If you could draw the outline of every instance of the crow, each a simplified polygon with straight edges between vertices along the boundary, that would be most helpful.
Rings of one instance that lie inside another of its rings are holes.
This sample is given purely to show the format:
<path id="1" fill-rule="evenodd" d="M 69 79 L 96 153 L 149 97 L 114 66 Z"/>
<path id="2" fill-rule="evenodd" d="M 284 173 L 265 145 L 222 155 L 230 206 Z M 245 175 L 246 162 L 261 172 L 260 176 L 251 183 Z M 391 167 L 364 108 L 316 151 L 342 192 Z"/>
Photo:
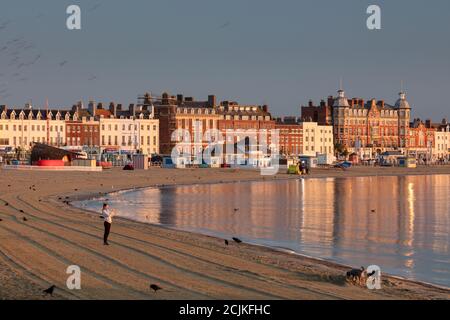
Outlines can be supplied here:
<path id="1" fill-rule="evenodd" d="M 377 211 L 374 209 L 372 209 L 371 212 L 374 213 Z"/>
<path id="2" fill-rule="evenodd" d="M 226 246 L 230 245 L 229 244 L 229 241 L 225 239 L 224 241 Z"/>
<path id="3" fill-rule="evenodd" d="M 239 211 L 239 208 L 235 208 L 234 211 L 235 212 Z"/>
<path id="4" fill-rule="evenodd" d="M 26 222 L 29 220 L 25 217 L 23 217 L 23 221 Z"/>
<path id="5" fill-rule="evenodd" d="M 1 222 L 4 220 L 0 219 L 0 223 Z"/>
<path id="6" fill-rule="evenodd" d="M 243 241 L 238 238 L 234 237 L 232 238 L 233 240 L 234 241 L 239 244 L 242 243 L 242 242 Z"/>
<path id="7" fill-rule="evenodd" d="M 162 288 L 155 284 L 151 284 L 150 287 L 153 291 L 154 290 L 155 293 L 157 293 L 157 291 L 162 290 Z"/>
<path id="8" fill-rule="evenodd" d="M 44 296 L 51 295 L 49 296 L 53 296 L 54 289 L 57 287 L 54 285 L 53 285 L 47 289 L 42 291 L 44 294 Z"/>
<path id="9" fill-rule="evenodd" d="M 22 210 L 18 210 L 22 213 L 24 213 L 24 210 L 20 209 Z"/>
<path id="10" fill-rule="evenodd" d="M 5 202 L 5 206 L 9 206 L 9 203 L 7 202 Z"/>

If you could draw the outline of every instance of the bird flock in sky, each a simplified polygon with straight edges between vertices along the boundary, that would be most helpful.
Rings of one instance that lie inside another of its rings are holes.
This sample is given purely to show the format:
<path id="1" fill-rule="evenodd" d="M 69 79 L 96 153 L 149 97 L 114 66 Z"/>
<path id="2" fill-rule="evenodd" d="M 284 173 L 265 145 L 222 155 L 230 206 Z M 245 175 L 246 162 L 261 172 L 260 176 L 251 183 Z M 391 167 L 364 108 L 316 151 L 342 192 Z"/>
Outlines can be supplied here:
<path id="1" fill-rule="evenodd" d="M 35 42 L 28 40 L 25 36 L 15 34 L 14 26 L 15 22 L 11 20 L 0 20 L 0 103 L 13 96 L 11 89 L 16 86 L 19 86 L 33 79 L 33 71 L 32 67 L 37 65 L 44 60 L 44 54 Z M 68 60 L 61 58 L 61 60 L 54 63 L 56 68 L 64 68 L 70 64 Z M 101 3 L 97 2 L 87 12 L 92 12 L 101 7 Z M 93 81 L 99 78 L 95 75 L 91 74 L 85 77 L 87 81 Z M 40 20 L 46 16 L 42 13 L 38 13 L 33 19 Z"/>

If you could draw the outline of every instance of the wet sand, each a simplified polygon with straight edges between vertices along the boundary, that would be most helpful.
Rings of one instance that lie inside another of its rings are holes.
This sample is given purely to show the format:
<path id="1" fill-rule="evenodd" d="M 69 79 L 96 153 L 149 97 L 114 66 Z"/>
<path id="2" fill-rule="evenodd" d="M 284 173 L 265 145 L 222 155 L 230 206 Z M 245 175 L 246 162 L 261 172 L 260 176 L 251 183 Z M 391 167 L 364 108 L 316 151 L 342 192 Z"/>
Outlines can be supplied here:
<path id="1" fill-rule="evenodd" d="M 41 295 L 41 290 L 53 284 L 57 286 L 53 299 L 450 299 L 450 290 L 416 282 L 383 276 L 383 290 L 372 291 L 346 282 L 344 276 L 347 267 L 328 262 L 285 253 L 262 247 L 245 244 L 225 246 L 221 239 L 120 219 L 114 221 L 109 248 L 102 245 L 103 225 L 98 216 L 75 208 L 62 202 L 125 189 L 153 186 L 236 181 L 299 178 L 282 173 L 274 177 L 261 177 L 259 171 L 226 169 L 204 169 L 184 170 L 152 169 L 148 171 L 127 172 L 116 169 L 97 173 L 12 171 L 0 169 L 0 289 L 0 299 L 52 299 Z M 391 168 L 353 168 L 344 172 L 336 169 L 315 169 L 309 178 L 378 175 L 431 174 L 450 174 L 450 167 L 421 167 L 417 169 Z M 78 265 L 82 271 L 82 290 L 69 291 L 65 285 L 67 279 L 66 268 L 71 265 Z M 164 289 L 155 294 L 148 288 L 151 283 L 157 284 Z"/>

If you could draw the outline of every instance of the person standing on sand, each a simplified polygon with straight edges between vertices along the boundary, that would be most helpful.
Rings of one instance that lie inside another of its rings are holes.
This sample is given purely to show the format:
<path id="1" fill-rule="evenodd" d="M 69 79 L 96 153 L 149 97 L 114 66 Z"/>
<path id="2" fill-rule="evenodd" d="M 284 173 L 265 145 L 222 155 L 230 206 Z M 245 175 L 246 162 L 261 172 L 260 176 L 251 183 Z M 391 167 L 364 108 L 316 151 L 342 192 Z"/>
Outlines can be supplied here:
<path id="1" fill-rule="evenodd" d="M 103 206 L 102 212 L 102 216 L 101 216 L 104 220 L 104 245 L 109 245 L 108 240 L 108 238 L 110 231 L 112 223 L 112 217 L 115 215 L 113 211 L 109 209 L 109 205 L 106 203 L 104 203 Z"/>

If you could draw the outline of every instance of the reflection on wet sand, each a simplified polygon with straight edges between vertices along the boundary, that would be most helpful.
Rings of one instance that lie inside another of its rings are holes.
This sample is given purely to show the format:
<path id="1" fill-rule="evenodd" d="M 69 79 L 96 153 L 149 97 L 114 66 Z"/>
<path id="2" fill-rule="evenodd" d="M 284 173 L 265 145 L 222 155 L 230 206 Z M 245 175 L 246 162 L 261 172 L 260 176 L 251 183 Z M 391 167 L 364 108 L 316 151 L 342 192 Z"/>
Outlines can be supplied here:
<path id="1" fill-rule="evenodd" d="M 376 264 L 386 272 L 430 282 L 450 286 L 450 259 L 449 255 L 450 213 L 449 191 L 450 185 L 450 175 L 437 176 L 412 176 L 315 179 L 263 182 L 255 182 L 171 187 L 159 189 L 154 188 L 118 194 L 110 197 L 112 204 L 122 216 L 145 222 L 160 224 L 225 237 L 236 236 L 262 244 L 286 248 L 309 255 L 329 259 L 354 266 Z M 99 204 L 94 201 L 84 204 L 94 209 Z"/>

